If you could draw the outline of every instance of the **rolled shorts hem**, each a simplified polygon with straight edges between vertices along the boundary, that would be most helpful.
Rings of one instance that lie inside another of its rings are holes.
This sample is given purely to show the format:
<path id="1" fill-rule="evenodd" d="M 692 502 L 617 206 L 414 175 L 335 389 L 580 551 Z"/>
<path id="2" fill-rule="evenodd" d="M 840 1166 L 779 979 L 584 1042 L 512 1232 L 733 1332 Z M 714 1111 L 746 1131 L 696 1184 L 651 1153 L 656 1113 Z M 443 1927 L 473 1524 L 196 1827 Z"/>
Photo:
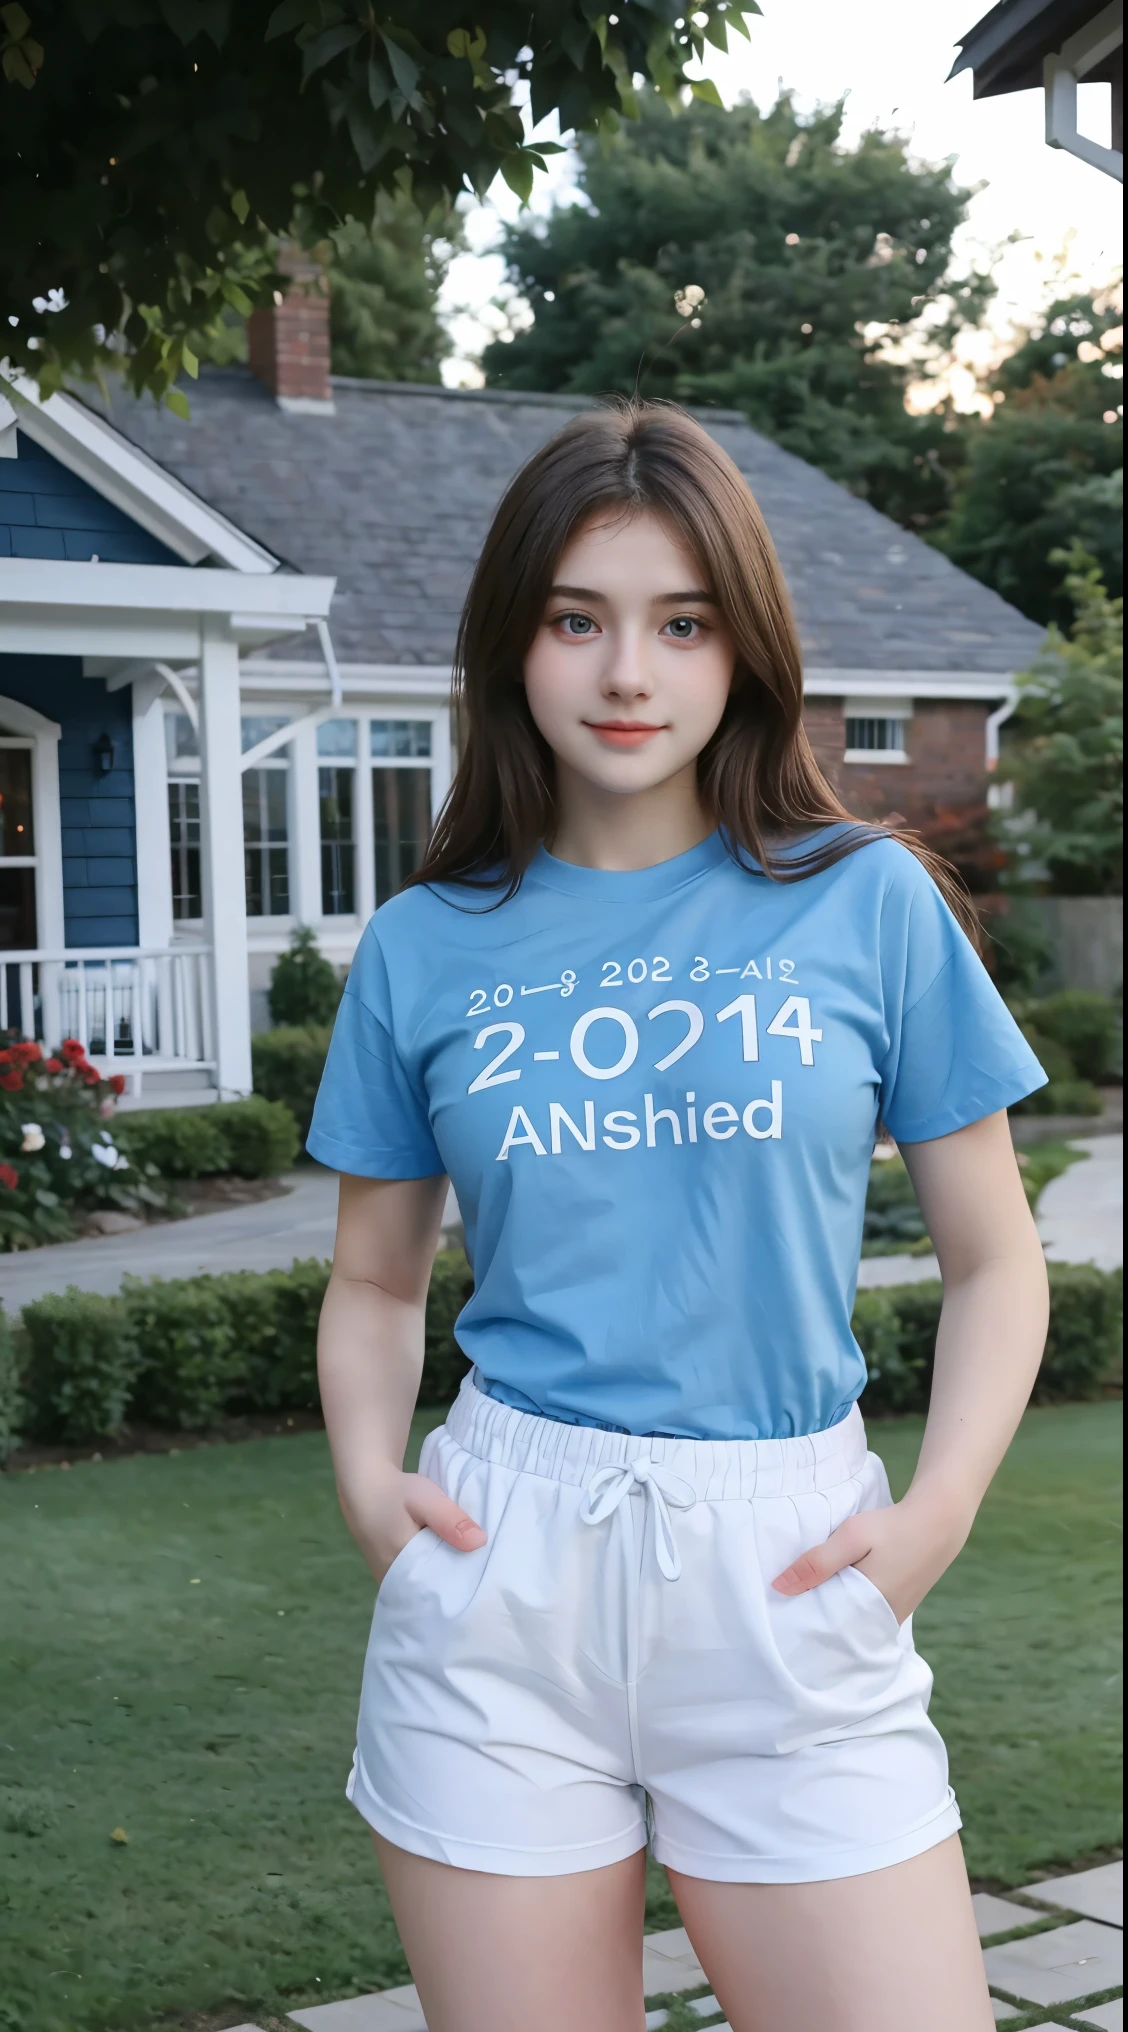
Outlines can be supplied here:
<path id="1" fill-rule="evenodd" d="M 939 1844 L 961 1829 L 962 1819 L 953 1793 L 934 1814 L 893 1840 L 846 1851 L 793 1858 L 755 1857 L 730 1857 L 695 1850 L 656 1835 L 652 1851 L 658 1863 L 688 1877 L 706 1881 L 736 1883 L 793 1884 L 841 1880 L 888 1868 L 909 1860 Z"/>
<path id="2" fill-rule="evenodd" d="M 563 1849 L 511 1847 L 467 1841 L 410 1823 L 383 1805 L 354 1770 L 346 1794 L 368 1825 L 386 1840 L 409 1853 L 454 1867 L 489 1874 L 526 1878 L 564 1876 L 612 1866 L 647 1848 L 646 1828 L 642 1822 L 613 1836 Z"/>

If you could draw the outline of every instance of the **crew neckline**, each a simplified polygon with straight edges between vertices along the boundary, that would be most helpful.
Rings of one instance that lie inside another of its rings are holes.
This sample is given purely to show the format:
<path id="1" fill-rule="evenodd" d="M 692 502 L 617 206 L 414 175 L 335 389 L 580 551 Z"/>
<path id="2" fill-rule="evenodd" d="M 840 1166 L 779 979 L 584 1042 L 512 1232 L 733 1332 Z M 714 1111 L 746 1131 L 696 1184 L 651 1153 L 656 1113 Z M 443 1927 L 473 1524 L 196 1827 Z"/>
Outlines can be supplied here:
<path id="1" fill-rule="evenodd" d="M 541 846 L 529 867 L 528 878 L 541 885 L 570 895 L 608 901 L 644 901 L 669 895 L 731 859 L 721 835 L 715 830 L 696 846 L 668 860 L 633 870 L 604 870 L 563 861 Z"/>

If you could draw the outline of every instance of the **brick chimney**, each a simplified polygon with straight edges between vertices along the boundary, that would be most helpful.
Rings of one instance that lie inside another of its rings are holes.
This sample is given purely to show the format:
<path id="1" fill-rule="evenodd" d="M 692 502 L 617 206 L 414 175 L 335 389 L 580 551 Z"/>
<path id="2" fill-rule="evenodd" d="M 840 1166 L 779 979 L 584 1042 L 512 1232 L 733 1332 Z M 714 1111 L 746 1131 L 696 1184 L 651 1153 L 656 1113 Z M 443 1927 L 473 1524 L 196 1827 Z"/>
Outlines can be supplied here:
<path id="1" fill-rule="evenodd" d="M 329 307 L 328 281 L 317 257 L 289 244 L 280 251 L 278 266 L 291 280 L 286 293 L 276 292 L 274 305 L 253 311 L 248 323 L 248 347 L 250 367 L 284 409 L 301 412 L 327 412 L 331 411 Z"/>

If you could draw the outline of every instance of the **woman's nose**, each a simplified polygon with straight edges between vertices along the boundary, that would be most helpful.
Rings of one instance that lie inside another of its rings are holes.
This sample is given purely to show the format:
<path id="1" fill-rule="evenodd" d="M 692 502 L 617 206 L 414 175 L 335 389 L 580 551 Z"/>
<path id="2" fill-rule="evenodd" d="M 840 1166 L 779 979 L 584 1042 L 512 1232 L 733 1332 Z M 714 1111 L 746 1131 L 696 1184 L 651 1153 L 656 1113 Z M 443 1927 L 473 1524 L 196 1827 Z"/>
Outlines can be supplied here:
<path id="1" fill-rule="evenodd" d="M 616 642 L 603 674 L 602 687 L 605 693 L 637 698 L 649 696 L 652 690 L 652 682 L 646 661 L 644 643 L 638 635 L 626 632 Z"/>

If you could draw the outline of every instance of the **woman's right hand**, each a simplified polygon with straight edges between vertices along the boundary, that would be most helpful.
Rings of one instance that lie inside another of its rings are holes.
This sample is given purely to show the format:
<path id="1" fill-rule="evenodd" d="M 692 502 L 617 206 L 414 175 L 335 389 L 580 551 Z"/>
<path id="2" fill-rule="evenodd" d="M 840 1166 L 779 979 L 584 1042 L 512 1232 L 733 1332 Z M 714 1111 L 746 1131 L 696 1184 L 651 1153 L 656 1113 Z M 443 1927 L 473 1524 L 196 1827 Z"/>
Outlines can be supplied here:
<path id="1" fill-rule="evenodd" d="M 368 1483 L 363 1492 L 342 1492 L 342 1505 L 352 1531 L 379 1585 L 396 1557 L 421 1529 L 428 1528 L 458 1551 L 474 1551 L 486 1542 L 486 1532 L 426 1476 L 388 1469 Z"/>

